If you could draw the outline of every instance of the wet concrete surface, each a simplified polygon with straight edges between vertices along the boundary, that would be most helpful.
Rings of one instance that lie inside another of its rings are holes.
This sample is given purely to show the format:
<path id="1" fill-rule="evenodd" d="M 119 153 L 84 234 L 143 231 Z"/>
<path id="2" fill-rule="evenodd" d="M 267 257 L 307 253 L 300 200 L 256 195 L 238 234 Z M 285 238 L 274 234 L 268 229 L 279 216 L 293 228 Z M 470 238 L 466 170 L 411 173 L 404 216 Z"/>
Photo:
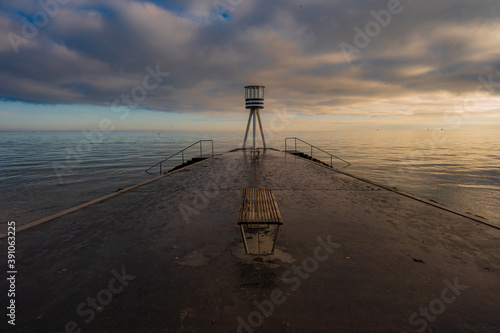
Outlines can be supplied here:
<path id="1" fill-rule="evenodd" d="M 336 172 L 306 160 L 281 152 L 269 150 L 261 153 L 259 160 L 252 162 L 247 151 L 235 151 L 207 160 L 123 194 L 16 234 L 16 327 L 9 325 L 4 314 L 0 329 L 4 332 L 160 332 L 500 332 L 500 246 L 500 230 L 492 228 Z M 275 256 L 245 256 L 237 220 L 242 190 L 249 187 L 272 188 L 285 224 L 281 228 Z M 9 282 L 2 278 L 0 299 L 2 308 L 7 309 Z M 7 239 L 0 239 L 2 257 L 7 258 Z M 6 260 L 1 260 L 0 271 L 7 272 Z"/>

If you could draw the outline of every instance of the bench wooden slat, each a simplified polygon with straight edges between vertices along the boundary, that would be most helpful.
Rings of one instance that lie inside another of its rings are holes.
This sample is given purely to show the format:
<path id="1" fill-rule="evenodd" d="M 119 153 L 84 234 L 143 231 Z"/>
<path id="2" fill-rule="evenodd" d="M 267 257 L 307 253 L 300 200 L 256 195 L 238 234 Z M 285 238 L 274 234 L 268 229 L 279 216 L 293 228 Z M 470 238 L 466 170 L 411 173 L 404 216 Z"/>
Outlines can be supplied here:
<path id="1" fill-rule="evenodd" d="M 277 214 L 276 216 L 275 211 L 277 208 L 277 204 L 274 200 L 272 196 L 272 191 L 270 191 L 267 193 L 269 204 L 270 202 L 270 215 L 272 220 L 276 220 L 280 221 L 281 220 L 277 219 Z"/>
<path id="2" fill-rule="evenodd" d="M 268 207 L 268 203 L 266 199 L 266 190 L 262 190 L 260 194 L 261 194 L 261 198 L 262 204 L 261 202 L 262 207 L 262 211 L 263 215 L 262 221 L 265 222 L 269 221 L 268 214 L 269 212 Z"/>
<path id="3" fill-rule="evenodd" d="M 275 219 L 275 217 L 273 213 L 274 205 L 274 203 L 269 200 L 270 198 L 269 193 L 271 192 L 268 190 L 264 192 L 266 203 L 267 221 L 270 222 L 274 221 Z"/>
<path id="4" fill-rule="evenodd" d="M 256 220 L 258 221 L 262 221 L 263 217 L 262 210 L 258 208 L 262 208 L 262 204 L 261 195 L 262 192 L 255 189 L 256 201 L 254 207 L 255 212 L 256 210 Z"/>
<path id="5" fill-rule="evenodd" d="M 277 206 L 277 203 L 275 206 L 275 209 L 276 215 L 279 221 L 282 221 L 282 218 L 279 210 Z M 275 197 L 273 192 L 271 192 L 271 195 L 274 203 L 276 203 L 276 201 Z"/>
<path id="6" fill-rule="evenodd" d="M 242 200 L 242 204 L 240 208 L 238 220 L 241 221 L 244 219 L 244 206 L 246 190 L 244 190 Z"/>
<path id="7" fill-rule="evenodd" d="M 252 189 L 251 200 L 250 210 L 251 212 L 251 220 L 256 220 L 257 218 L 256 213 L 257 213 L 255 209 L 256 203 L 255 204 L 256 197 L 255 199 L 256 193 L 255 189 Z"/>
<path id="8" fill-rule="evenodd" d="M 256 213 L 256 217 L 255 220 L 258 221 L 262 221 L 262 204 L 263 202 L 261 200 L 261 191 L 258 191 L 256 188 L 255 190 L 255 199 L 256 199 L 254 207 L 253 207 Z"/>
<path id="9" fill-rule="evenodd" d="M 269 202 L 272 203 L 271 211 L 273 218 L 273 219 L 277 220 L 281 220 L 280 219 L 277 213 L 277 205 L 274 196 L 272 192 L 269 192 L 268 194 L 269 198 Z"/>
<path id="10" fill-rule="evenodd" d="M 269 212 L 269 207 L 268 203 L 266 199 L 266 191 L 262 191 L 261 194 L 263 210 L 263 221 L 266 222 L 270 221 Z"/>
<path id="11" fill-rule="evenodd" d="M 247 221 L 253 219 L 252 206 L 251 208 L 252 203 L 251 199 L 253 196 L 253 190 L 251 189 L 248 190 L 247 205 Z"/>
<path id="12" fill-rule="evenodd" d="M 245 194 L 246 191 L 244 190 L 242 198 L 242 203 L 240 207 L 238 221 L 242 221 L 244 218 L 244 210 L 243 212 L 244 208 Z"/>
<path id="13" fill-rule="evenodd" d="M 274 206 L 272 202 L 273 201 L 270 201 L 271 198 L 268 191 L 266 191 L 266 200 L 268 203 L 268 207 L 267 207 L 270 219 L 273 220 L 275 220 L 275 215 L 273 211 L 274 211 Z"/>

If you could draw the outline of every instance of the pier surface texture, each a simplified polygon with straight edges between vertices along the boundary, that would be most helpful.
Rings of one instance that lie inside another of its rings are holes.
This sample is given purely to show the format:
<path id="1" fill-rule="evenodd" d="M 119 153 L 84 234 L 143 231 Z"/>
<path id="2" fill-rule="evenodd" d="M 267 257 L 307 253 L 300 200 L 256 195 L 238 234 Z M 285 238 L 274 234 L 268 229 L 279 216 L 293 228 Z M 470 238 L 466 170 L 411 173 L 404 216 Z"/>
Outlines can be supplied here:
<path id="1" fill-rule="evenodd" d="M 252 160 L 249 150 L 236 150 L 193 165 L 127 192 L 18 233 L 16 237 L 17 274 L 15 288 L 16 326 L 9 325 L 4 313 L 0 328 L 2 332 L 449 332 L 500 332 L 500 230 L 488 226 L 345 175 L 313 162 L 286 153 L 268 149 L 262 152 L 257 160 Z M 284 222 L 274 255 L 260 256 L 246 255 L 237 221 L 244 188 L 268 188 L 273 190 Z M 9 283 L 5 278 L 0 281 L 2 309 L 6 312 Z M 5 238 L 0 240 L 2 252 L 1 271 L 6 273 L 7 242 Z"/>

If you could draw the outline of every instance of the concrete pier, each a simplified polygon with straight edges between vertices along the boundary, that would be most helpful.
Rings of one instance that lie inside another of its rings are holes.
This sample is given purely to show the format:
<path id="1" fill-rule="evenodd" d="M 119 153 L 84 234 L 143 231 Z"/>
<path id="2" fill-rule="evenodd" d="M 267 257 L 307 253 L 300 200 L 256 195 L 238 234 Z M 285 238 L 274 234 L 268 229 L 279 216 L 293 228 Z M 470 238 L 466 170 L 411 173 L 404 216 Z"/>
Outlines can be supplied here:
<path id="1" fill-rule="evenodd" d="M 15 286 L 16 326 L 7 325 L 8 316 L 2 315 L 1 332 L 500 332 L 500 230 L 451 213 L 334 171 L 318 164 L 289 154 L 268 149 L 262 152 L 257 161 L 252 161 L 249 151 L 237 150 L 204 161 L 124 193 L 16 234 L 17 273 Z M 242 190 L 249 187 L 273 189 L 284 223 L 280 231 L 275 256 L 245 256 L 237 220 Z M 1 308 L 6 314 L 8 281 L 4 278 L 0 283 Z M 0 239 L 1 255 L 0 270 L 6 273 L 7 241 Z"/>

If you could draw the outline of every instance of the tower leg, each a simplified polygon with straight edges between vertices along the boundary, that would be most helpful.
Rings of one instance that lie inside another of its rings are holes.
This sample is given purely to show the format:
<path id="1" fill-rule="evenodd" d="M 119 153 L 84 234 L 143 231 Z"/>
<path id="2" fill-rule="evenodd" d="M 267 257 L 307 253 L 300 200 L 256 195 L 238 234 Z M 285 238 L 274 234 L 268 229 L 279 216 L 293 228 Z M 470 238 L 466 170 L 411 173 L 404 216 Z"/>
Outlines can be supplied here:
<path id="1" fill-rule="evenodd" d="M 256 113 L 257 111 L 257 116 L 259 124 L 261 135 L 264 149 L 266 148 L 266 144 L 265 137 L 263 131 L 261 120 L 260 113 L 260 112 L 257 108 Z"/>
<path id="2" fill-rule="evenodd" d="M 247 138 L 250 125 L 252 118 L 253 110 L 250 111 L 250 112 L 248 121 L 245 134 L 244 140 L 242 148 L 244 149 L 246 146 Z"/>
<path id="3" fill-rule="evenodd" d="M 253 115 L 253 149 L 256 149 L 256 114 L 257 110 L 252 109 Z"/>

